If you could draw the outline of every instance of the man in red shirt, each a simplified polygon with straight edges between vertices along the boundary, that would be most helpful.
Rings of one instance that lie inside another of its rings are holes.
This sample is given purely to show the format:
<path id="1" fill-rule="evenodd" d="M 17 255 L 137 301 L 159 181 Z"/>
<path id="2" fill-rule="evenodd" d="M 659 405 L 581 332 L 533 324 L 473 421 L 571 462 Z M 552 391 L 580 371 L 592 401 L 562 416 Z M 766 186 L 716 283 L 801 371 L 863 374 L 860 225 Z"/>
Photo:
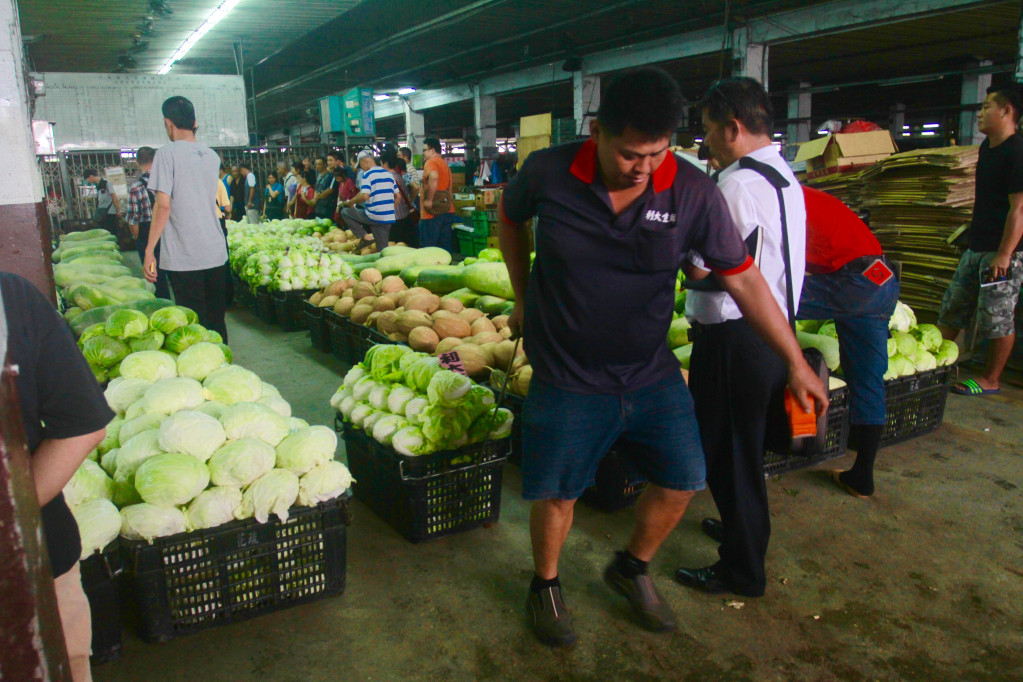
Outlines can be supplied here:
<path id="1" fill-rule="evenodd" d="M 841 366 L 850 390 L 850 418 L 853 439 L 858 445 L 856 462 L 849 471 L 832 474 L 837 484 L 854 496 L 867 497 L 874 493 L 873 467 L 886 421 L 884 375 L 887 370 L 887 354 L 888 324 L 899 296 L 899 283 L 883 254 L 881 246 L 866 224 L 840 200 L 820 190 L 803 187 L 807 218 L 806 273 L 797 318 L 803 320 L 834 319 L 840 343 Z"/>

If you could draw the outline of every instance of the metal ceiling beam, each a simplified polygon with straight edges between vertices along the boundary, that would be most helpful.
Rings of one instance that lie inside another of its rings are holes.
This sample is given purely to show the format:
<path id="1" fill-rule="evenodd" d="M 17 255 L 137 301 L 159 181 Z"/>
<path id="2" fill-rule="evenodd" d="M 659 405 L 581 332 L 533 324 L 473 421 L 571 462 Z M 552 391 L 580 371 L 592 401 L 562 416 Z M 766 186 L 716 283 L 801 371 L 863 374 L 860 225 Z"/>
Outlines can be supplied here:
<path id="1" fill-rule="evenodd" d="M 722 28 L 715 27 L 682 34 L 583 56 L 583 73 L 596 74 L 632 68 L 648 64 L 699 56 L 720 51 L 730 46 L 730 42 L 724 45 Z"/>

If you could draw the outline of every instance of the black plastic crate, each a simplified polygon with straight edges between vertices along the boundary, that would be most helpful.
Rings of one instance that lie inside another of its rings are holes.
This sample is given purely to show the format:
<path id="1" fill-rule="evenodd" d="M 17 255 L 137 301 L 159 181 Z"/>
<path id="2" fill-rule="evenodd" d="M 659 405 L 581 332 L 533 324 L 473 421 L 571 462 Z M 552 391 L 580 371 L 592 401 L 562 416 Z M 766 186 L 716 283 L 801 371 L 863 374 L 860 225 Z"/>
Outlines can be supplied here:
<path id="1" fill-rule="evenodd" d="M 887 415 L 885 427 L 881 442 L 882 447 L 892 445 L 925 435 L 936 430 L 942 423 L 948 396 L 951 377 L 955 366 L 947 366 L 886 382 L 886 407 Z"/>
<path id="2" fill-rule="evenodd" d="M 306 319 L 303 305 L 317 290 L 297 290 L 285 292 L 276 291 L 272 294 L 274 309 L 275 323 L 285 331 L 301 331 L 306 329 Z"/>
<path id="3" fill-rule="evenodd" d="M 330 351 L 337 359 L 350 364 L 350 356 L 347 330 L 348 318 L 337 314 L 330 310 L 324 310 L 323 314 L 323 318 L 326 324 L 330 347 Z"/>
<path id="4" fill-rule="evenodd" d="M 255 292 L 256 309 L 255 311 L 258 317 L 263 321 L 269 324 L 274 324 L 276 319 L 273 298 L 266 286 L 259 286 Z"/>
<path id="5" fill-rule="evenodd" d="M 95 553 L 80 562 L 82 586 L 89 602 L 92 625 L 91 655 L 90 661 L 93 666 L 120 660 L 122 651 L 122 623 L 120 611 L 119 581 L 122 570 L 119 542 L 115 540 L 100 553 Z"/>
<path id="6" fill-rule="evenodd" d="M 372 346 L 380 344 L 392 344 L 396 343 L 381 332 L 369 327 L 355 323 L 349 318 L 345 318 L 345 330 L 348 346 L 348 361 L 353 365 L 362 362 L 367 352 Z"/>
<path id="7" fill-rule="evenodd" d="M 235 286 L 233 291 L 234 297 L 234 302 L 237 306 L 255 313 L 256 305 L 255 295 L 247 283 L 241 282 Z"/>
<path id="8" fill-rule="evenodd" d="M 584 491 L 581 499 L 587 505 L 601 511 L 614 512 L 634 504 L 647 485 L 647 483 L 635 468 L 628 461 L 631 451 L 642 446 L 620 438 L 600 461 L 595 477 L 595 485 Z"/>
<path id="9" fill-rule="evenodd" d="M 306 301 L 305 301 L 302 308 L 302 312 L 305 317 L 306 326 L 309 330 L 311 343 L 314 349 L 327 353 L 331 352 L 331 346 L 328 326 L 325 317 L 325 311 L 330 309 L 321 308 Z"/>
<path id="10" fill-rule="evenodd" d="M 121 552 L 124 565 L 123 583 L 140 636 L 147 641 L 159 641 L 258 616 L 344 592 L 346 576 L 346 527 L 349 523 L 349 493 L 339 498 L 311 507 L 293 507 L 285 523 L 272 516 L 265 525 L 250 519 L 146 542 L 121 540 Z"/>
<path id="11" fill-rule="evenodd" d="M 764 469 L 765 477 L 772 476 L 807 467 L 842 456 L 846 452 L 849 442 L 849 387 L 841 387 L 829 392 L 830 404 L 827 417 L 827 428 L 825 448 L 821 455 L 813 457 L 805 457 L 789 453 L 766 452 L 764 458 Z"/>
<path id="12" fill-rule="evenodd" d="M 463 532 L 499 521 L 503 464 L 507 457 L 510 443 L 507 438 L 421 456 L 404 456 L 372 439 L 368 434 L 348 423 L 338 424 L 344 436 L 350 471 L 358 483 L 355 489 L 358 498 L 411 542 L 421 542 Z"/>

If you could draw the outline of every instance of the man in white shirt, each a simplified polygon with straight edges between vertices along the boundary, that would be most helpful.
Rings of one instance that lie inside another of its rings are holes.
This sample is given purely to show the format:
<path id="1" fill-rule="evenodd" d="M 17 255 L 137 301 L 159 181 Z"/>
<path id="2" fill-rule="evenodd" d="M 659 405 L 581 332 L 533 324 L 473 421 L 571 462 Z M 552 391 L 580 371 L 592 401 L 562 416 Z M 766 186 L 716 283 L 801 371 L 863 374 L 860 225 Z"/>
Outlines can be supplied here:
<path id="1" fill-rule="evenodd" d="M 788 371 L 785 363 L 751 327 L 730 295 L 709 279 L 700 254 L 691 253 L 686 271 L 688 292 L 685 315 L 693 322 L 690 382 L 707 462 L 707 482 L 722 518 L 703 521 L 704 532 L 721 543 L 718 563 L 705 568 L 678 568 L 675 578 L 682 584 L 710 593 L 730 592 L 752 597 L 762 596 L 766 587 L 765 560 L 770 528 L 763 462 L 766 434 L 783 416 L 780 406 Z M 782 216 L 777 190 L 760 172 L 746 166 L 762 164 L 779 173 L 789 184 L 783 190 L 790 256 L 794 313 L 798 306 L 805 268 L 806 215 L 802 190 L 772 141 L 773 113 L 769 97 L 759 82 L 749 78 L 731 78 L 714 84 L 702 102 L 705 144 L 722 169 L 716 179 L 733 219 L 782 312 L 788 314 L 785 262 L 782 247 Z"/>
<path id="2" fill-rule="evenodd" d="M 248 223 L 255 224 L 260 222 L 260 198 L 257 191 L 257 179 L 248 162 L 243 162 L 240 166 L 240 171 L 244 181 L 245 191 L 245 210 Z"/>
<path id="3" fill-rule="evenodd" d="M 351 199 L 339 203 L 340 215 L 345 226 L 361 239 L 358 248 L 362 248 L 371 242 L 375 242 L 378 253 L 388 246 L 391 226 L 395 223 L 395 210 L 399 195 L 399 191 L 390 171 L 378 166 L 372 152 L 365 149 L 358 154 L 357 161 L 362 172 L 361 183 L 358 187 L 360 193 Z M 354 206 L 361 204 L 365 210 L 359 210 Z"/>

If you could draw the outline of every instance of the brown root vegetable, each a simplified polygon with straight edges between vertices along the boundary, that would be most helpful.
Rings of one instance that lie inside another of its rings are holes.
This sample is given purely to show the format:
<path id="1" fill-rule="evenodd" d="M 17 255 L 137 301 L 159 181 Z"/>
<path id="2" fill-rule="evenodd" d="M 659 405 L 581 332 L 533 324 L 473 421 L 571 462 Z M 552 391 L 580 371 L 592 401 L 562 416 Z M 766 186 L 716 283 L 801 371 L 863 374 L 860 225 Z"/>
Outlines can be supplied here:
<path id="1" fill-rule="evenodd" d="M 396 322 L 397 330 L 405 335 L 410 334 L 413 329 L 420 327 L 426 327 L 432 329 L 434 322 L 427 314 L 421 311 L 411 310 L 407 310 L 399 315 Z"/>
<path id="2" fill-rule="evenodd" d="M 444 339 L 452 337 L 459 338 L 464 338 L 470 335 L 470 326 L 464 321 L 455 316 L 449 318 L 445 317 L 435 320 L 433 328 L 440 339 Z"/>
<path id="3" fill-rule="evenodd" d="M 376 328 L 376 324 L 377 320 L 382 313 L 378 311 L 373 311 L 368 317 L 364 325 L 372 328 Z"/>
<path id="4" fill-rule="evenodd" d="M 324 296 L 321 300 L 318 305 L 320 307 L 332 307 L 336 304 L 339 299 L 339 297 L 335 295 L 329 296 Z"/>
<path id="5" fill-rule="evenodd" d="M 407 290 L 410 296 L 419 295 L 432 295 L 432 292 L 427 289 L 423 287 L 414 287 Z"/>
<path id="6" fill-rule="evenodd" d="M 345 289 L 344 280 L 336 280 L 329 285 L 324 291 L 325 296 L 340 296 Z"/>
<path id="7" fill-rule="evenodd" d="M 393 341 L 400 343 L 408 343 L 408 336 L 399 332 L 393 332 L 395 333 L 388 334 L 388 338 Z"/>
<path id="8" fill-rule="evenodd" d="M 506 339 L 511 339 L 512 335 L 512 331 L 511 328 L 506 326 L 498 331 L 499 334 Z"/>
<path id="9" fill-rule="evenodd" d="M 315 292 L 310 296 L 309 302 L 314 305 L 318 305 L 324 296 L 323 292 Z"/>
<path id="10" fill-rule="evenodd" d="M 382 281 L 383 277 L 379 270 L 372 268 L 367 268 L 359 274 L 359 281 L 375 284 Z"/>
<path id="11" fill-rule="evenodd" d="M 448 299 L 446 298 L 441 300 L 441 309 L 447 311 L 458 314 L 464 310 L 464 305 L 459 299 Z"/>
<path id="12" fill-rule="evenodd" d="M 502 370 L 507 370 L 512 362 L 515 351 L 515 343 L 510 340 L 506 340 L 496 344 L 495 347 L 491 352 L 494 358 L 495 367 Z"/>
<path id="13" fill-rule="evenodd" d="M 348 289 L 344 291 L 343 291 L 341 295 L 342 298 L 348 298 L 354 300 L 354 290 L 352 289 Z"/>
<path id="14" fill-rule="evenodd" d="M 398 276 L 393 275 L 383 278 L 379 285 L 379 290 L 383 293 L 394 293 L 402 291 L 407 288 L 403 280 Z"/>
<path id="15" fill-rule="evenodd" d="M 438 355 L 450 352 L 463 343 L 462 339 L 454 337 L 449 337 L 441 340 L 436 347 L 435 352 Z"/>
<path id="16" fill-rule="evenodd" d="M 474 308 L 466 308 L 459 312 L 458 314 L 460 318 L 471 324 L 472 322 L 485 316 L 483 312 Z"/>
<path id="17" fill-rule="evenodd" d="M 505 340 L 501 335 L 495 332 L 482 332 L 472 336 L 467 340 L 478 345 L 494 343 L 498 343 Z"/>
<path id="18" fill-rule="evenodd" d="M 522 354 L 518 354 L 512 364 L 512 373 L 518 372 L 525 367 L 530 365 L 529 364 L 528 360 L 524 353 Z"/>
<path id="19" fill-rule="evenodd" d="M 382 311 L 376 319 L 376 328 L 383 333 L 388 335 L 397 331 L 397 327 L 396 323 L 398 314 L 393 311 Z"/>
<path id="20" fill-rule="evenodd" d="M 515 374 L 510 381 L 510 385 L 513 392 L 520 396 L 525 397 L 528 393 L 532 375 L 532 367 L 527 365 Z"/>
<path id="21" fill-rule="evenodd" d="M 390 310 L 392 312 L 395 308 L 395 302 L 389 298 L 381 296 L 376 298 L 374 301 L 374 310 L 381 312 Z"/>
<path id="22" fill-rule="evenodd" d="M 363 324 L 374 311 L 372 305 L 363 304 L 359 303 L 353 307 L 350 314 L 350 319 L 357 324 Z"/>
<path id="23" fill-rule="evenodd" d="M 342 297 L 334 304 L 334 312 L 340 315 L 349 316 L 356 304 L 355 299 L 350 297 Z"/>
<path id="24" fill-rule="evenodd" d="M 491 332 L 496 333 L 496 326 L 488 319 L 484 317 L 474 320 L 471 324 L 471 331 L 474 336 L 485 332 Z"/>
<path id="25" fill-rule="evenodd" d="M 405 311 L 404 307 L 400 307 L 400 306 L 395 309 L 395 312 L 400 315 L 401 313 L 405 312 Z"/>
<path id="26" fill-rule="evenodd" d="M 446 318 L 451 318 L 460 319 L 457 314 L 447 311 L 443 310 L 439 310 L 430 315 L 434 320 L 438 320 Z"/>
<path id="27" fill-rule="evenodd" d="M 476 344 L 466 343 L 462 343 L 454 349 L 469 376 L 478 376 L 484 374 L 491 365 L 492 359 L 490 355 L 482 348 Z"/>
<path id="28" fill-rule="evenodd" d="M 493 318 L 492 322 L 496 330 L 500 331 L 508 326 L 509 315 L 500 315 Z"/>
<path id="29" fill-rule="evenodd" d="M 426 294 L 410 295 L 405 299 L 404 306 L 407 310 L 419 310 L 429 314 L 436 312 L 440 306 L 440 298 L 431 293 Z"/>
<path id="30" fill-rule="evenodd" d="M 432 354 L 435 350 L 439 342 L 439 338 L 433 329 L 426 327 L 415 327 L 408 335 L 408 341 L 409 345 L 413 350 Z"/>
<path id="31" fill-rule="evenodd" d="M 353 288 L 355 300 L 359 300 L 363 298 L 375 296 L 376 292 L 373 284 L 365 281 L 357 283 Z"/>

